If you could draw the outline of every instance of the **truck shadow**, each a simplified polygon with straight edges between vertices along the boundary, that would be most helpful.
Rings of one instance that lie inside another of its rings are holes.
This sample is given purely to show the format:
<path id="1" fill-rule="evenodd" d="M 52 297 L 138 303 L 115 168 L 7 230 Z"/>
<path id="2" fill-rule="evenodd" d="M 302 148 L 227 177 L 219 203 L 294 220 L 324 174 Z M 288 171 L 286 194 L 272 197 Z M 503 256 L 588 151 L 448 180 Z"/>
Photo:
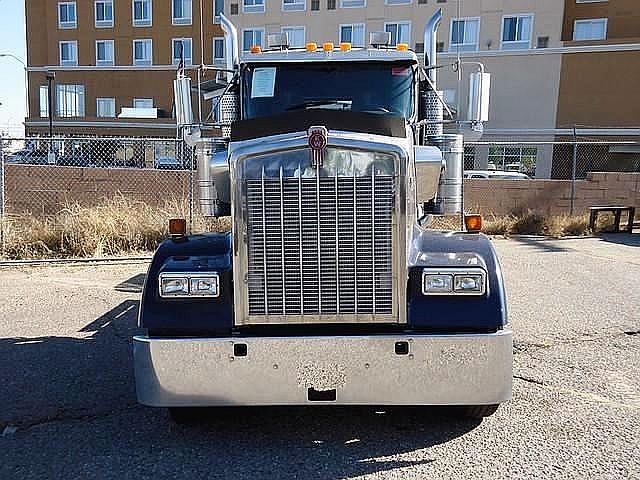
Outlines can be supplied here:
<path id="1" fill-rule="evenodd" d="M 165 409 L 147 408 L 136 404 L 130 338 L 137 333 L 138 300 L 127 300 L 82 328 L 83 339 L 66 337 L 10 338 L 0 339 L 0 357 L 3 361 L 0 377 L 3 387 L 0 391 L 0 432 L 7 424 L 19 427 L 0 454 L 0 463 L 8 467 L 27 464 L 30 472 L 45 478 L 59 459 L 55 455 L 59 449 L 68 451 L 82 465 L 91 464 L 95 458 L 111 458 L 109 478 L 127 478 L 127 466 L 137 458 L 156 466 L 158 478 L 191 473 L 193 478 L 210 478 L 213 471 L 216 478 L 311 478 L 338 479 L 436 462 L 438 457 L 428 449 L 471 432 L 480 422 L 455 418 L 450 410 L 441 408 L 301 407 L 207 409 L 200 411 L 196 421 L 185 426 L 172 423 Z M 58 445 L 50 453 L 33 456 L 29 441 Z M 74 477 L 74 465 L 67 465 L 65 472 Z"/>

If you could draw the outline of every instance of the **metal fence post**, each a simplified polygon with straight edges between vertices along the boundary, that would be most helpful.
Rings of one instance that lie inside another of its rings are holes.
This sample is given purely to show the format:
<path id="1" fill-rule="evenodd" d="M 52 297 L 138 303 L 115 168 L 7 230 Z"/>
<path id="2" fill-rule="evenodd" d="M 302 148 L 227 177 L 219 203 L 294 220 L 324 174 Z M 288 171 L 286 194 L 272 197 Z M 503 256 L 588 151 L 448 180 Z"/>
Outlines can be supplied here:
<path id="1" fill-rule="evenodd" d="M 6 210 L 5 187 L 5 169 L 4 146 L 4 141 L 0 140 L 0 257 L 4 257 L 5 251 L 5 216 Z"/>
<path id="2" fill-rule="evenodd" d="M 577 134 L 575 124 L 573 130 L 573 156 L 572 163 L 571 186 L 570 211 L 570 215 L 574 216 L 575 198 L 575 191 L 576 173 L 577 155 L 578 151 Z"/>

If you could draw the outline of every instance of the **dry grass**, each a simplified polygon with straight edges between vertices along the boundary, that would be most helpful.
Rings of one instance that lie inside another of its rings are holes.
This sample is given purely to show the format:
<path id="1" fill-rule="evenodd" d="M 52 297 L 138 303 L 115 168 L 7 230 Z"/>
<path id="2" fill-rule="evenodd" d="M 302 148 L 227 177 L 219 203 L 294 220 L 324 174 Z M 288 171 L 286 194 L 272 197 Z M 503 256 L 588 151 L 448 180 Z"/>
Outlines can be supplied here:
<path id="1" fill-rule="evenodd" d="M 126 255 L 153 251 L 163 239 L 168 237 L 167 222 L 169 218 L 188 218 L 188 203 L 184 200 L 174 200 L 166 202 L 163 206 L 153 206 L 121 196 L 117 196 L 93 207 L 85 207 L 76 203 L 70 204 L 54 215 L 42 218 L 28 214 L 10 217 L 5 223 L 5 256 L 14 259 L 53 257 L 96 257 Z M 228 219 L 206 221 L 198 217 L 194 231 L 201 231 L 206 225 L 207 231 L 224 231 L 230 229 L 230 223 Z"/>
<path id="2" fill-rule="evenodd" d="M 15 259 L 54 257 L 95 257 L 128 255 L 151 252 L 168 236 L 167 223 L 169 218 L 188 218 L 189 206 L 185 199 L 168 200 L 163 206 L 153 206 L 143 202 L 134 201 L 123 196 L 116 196 L 96 206 L 86 207 L 76 203 L 69 204 L 54 215 L 44 217 L 27 214 L 12 216 L 5 222 L 5 257 Z M 483 232 L 489 235 L 536 234 L 558 237 L 588 235 L 588 218 L 584 216 L 560 216 L 546 217 L 533 212 L 525 212 L 518 215 L 486 218 Z M 208 219 L 198 216 L 194 218 L 194 231 L 229 231 L 231 226 L 230 218 Z M 609 221 L 603 216 L 602 223 Z"/>
<path id="3" fill-rule="evenodd" d="M 482 231 L 488 235 L 501 235 L 506 236 L 515 234 L 532 235 L 544 235 L 553 237 L 576 236 L 582 236 L 590 233 L 588 226 L 588 216 L 545 216 L 531 211 L 515 215 L 511 215 L 500 217 L 493 217 L 486 220 Z"/>

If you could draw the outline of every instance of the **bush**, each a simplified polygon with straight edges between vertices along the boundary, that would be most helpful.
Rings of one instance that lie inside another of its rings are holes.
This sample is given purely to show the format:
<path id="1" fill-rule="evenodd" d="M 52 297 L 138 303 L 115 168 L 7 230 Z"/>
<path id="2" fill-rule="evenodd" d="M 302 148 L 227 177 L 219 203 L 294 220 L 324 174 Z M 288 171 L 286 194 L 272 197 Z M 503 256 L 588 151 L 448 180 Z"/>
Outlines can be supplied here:
<path id="1" fill-rule="evenodd" d="M 77 203 L 70 204 L 54 215 L 41 218 L 28 214 L 11 216 L 5 223 L 6 227 L 5 255 L 10 258 L 17 259 L 51 257 L 97 257 L 133 254 L 153 251 L 163 239 L 168 238 L 168 218 L 188 218 L 189 206 L 186 200 L 174 200 L 158 206 L 128 199 L 122 196 L 115 196 L 94 207 L 84 207 Z M 218 219 L 206 220 L 200 217 L 195 219 L 194 231 L 201 231 L 206 227 L 206 231 L 227 231 L 231 229 L 230 219 Z"/>
<path id="2" fill-rule="evenodd" d="M 482 231 L 488 235 L 500 235 L 507 236 L 512 234 L 535 235 L 545 235 L 554 237 L 573 236 L 580 236 L 589 234 L 588 221 L 588 216 L 544 216 L 534 212 L 529 211 L 518 215 L 509 215 L 502 217 L 493 217 L 485 221 Z"/>

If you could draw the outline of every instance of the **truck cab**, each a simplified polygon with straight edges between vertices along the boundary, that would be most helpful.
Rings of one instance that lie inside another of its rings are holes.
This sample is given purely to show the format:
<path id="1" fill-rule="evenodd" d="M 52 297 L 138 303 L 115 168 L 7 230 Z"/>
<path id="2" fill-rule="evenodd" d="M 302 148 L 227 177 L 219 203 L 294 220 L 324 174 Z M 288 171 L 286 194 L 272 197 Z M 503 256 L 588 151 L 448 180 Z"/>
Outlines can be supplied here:
<path id="1" fill-rule="evenodd" d="M 443 103 L 435 85 L 435 68 L 424 68 L 406 45 L 389 46 L 384 34 L 372 34 L 370 48 L 354 49 L 348 44 L 307 44 L 303 49 L 289 49 L 285 37 L 275 35 L 267 51 L 257 47 L 240 59 L 235 28 L 222 14 L 230 63 L 219 73 L 212 98 L 222 137 L 207 137 L 204 123 L 192 121 L 190 79 L 180 76 L 175 85 L 179 124 L 197 152 L 196 196 L 204 217 L 231 216 L 231 231 L 177 236 L 162 243 L 152 259 L 142 297 L 139 323 L 147 334 L 133 338 L 136 386 L 139 401 L 147 406 L 168 407 L 177 418 L 186 406 L 339 404 L 366 405 L 458 405 L 466 415 L 486 417 L 511 396 L 512 340 L 499 261 L 487 237 L 463 227 L 462 171 L 463 135 L 443 132 Z M 458 215 L 461 220 L 461 231 L 443 232 L 427 228 L 432 215 Z M 426 67 L 435 67 L 436 15 L 425 28 Z M 418 193 L 429 201 L 418 204 Z"/>

